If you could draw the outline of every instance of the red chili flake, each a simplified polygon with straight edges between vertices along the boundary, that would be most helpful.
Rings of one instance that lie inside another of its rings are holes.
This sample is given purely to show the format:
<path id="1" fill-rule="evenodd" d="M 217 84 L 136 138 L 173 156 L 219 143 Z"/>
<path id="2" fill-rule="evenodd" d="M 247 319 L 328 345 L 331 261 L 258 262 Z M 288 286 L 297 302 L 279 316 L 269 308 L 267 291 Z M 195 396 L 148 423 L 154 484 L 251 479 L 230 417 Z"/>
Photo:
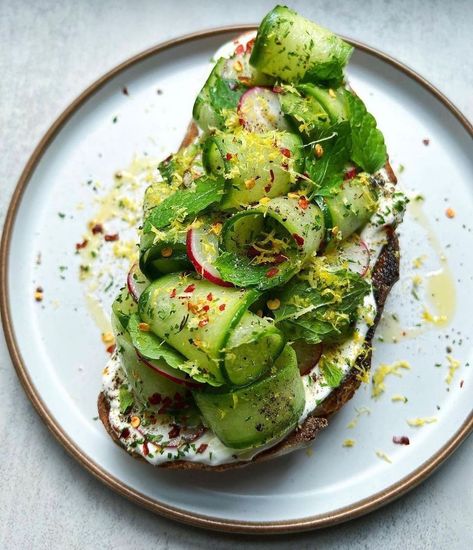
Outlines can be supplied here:
<path id="1" fill-rule="evenodd" d="M 308 208 L 309 204 L 309 203 L 308 199 L 304 196 L 301 196 L 298 201 L 298 204 L 300 208 L 304 209 L 304 210 Z"/>
<path id="2" fill-rule="evenodd" d="M 149 397 L 148 400 L 151 405 L 158 405 L 161 401 L 162 399 L 161 394 L 157 393 L 155 393 Z"/>
<path id="3" fill-rule="evenodd" d="M 464 382 L 463 378 L 460 382 L 460 388 L 463 388 Z"/>
<path id="4" fill-rule="evenodd" d="M 247 85 L 247 86 L 251 85 L 251 81 L 249 77 L 245 76 L 238 76 L 238 80 L 245 85 Z"/>
<path id="5" fill-rule="evenodd" d="M 266 277 L 271 278 L 278 274 L 279 273 L 279 269 L 275 267 L 274 267 L 270 269 L 266 272 Z"/>
<path id="6" fill-rule="evenodd" d="M 272 169 L 271 168 L 269 172 L 270 174 L 270 180 L 272 184 L 274 181 L 274 177 L 275 179 L 274 173 Z"/>
<path id="7" fill-rule="evenodd" d="M 210 306 L 208 305 L 204 305 L 202 308 L 203 311 L 208 312 L 210 308 Z"/>
<path id="8" fill-rule="evenodd" d="M 290 158 L 291 156 L 291 151 L 289 149 L 285 148 L 280 148 L 280 150 L 281 154 L 287 158 Z"/>
<path id="9" fill-rule="evenodd" d="M 171 291 L 170 296 L 170 298 L 174 298 L 176 295 L 176 288 L 175 288 Z"/>
<path id="10" fill-rule="evenodd" d="M 205 452 L 205 451 L 208 447 L 208 444 L 203 443 L 197 448 L 196 452 L 197 454 L 201 454 Z"/>
<path id="11" fill-rule="evenodd" d="M 236 55 L 240 55 L 244 53 L 245 49 L 243 45 L 241 44 L 240 44 L 236 47 L 235 52 Z"/>
<path id="12" fill-rule="evenodd" d="M 247 250 L 247 256 L 250 258 L 254 258 L 260 255 L 260 253 L 256 248 L 251 245 L 250 245 Z"/>
<path id="13" fill-rule="evenodd" d="M 430 143 L 430 139 L 426 138 L 422 140 L 422 143 L 426 146 L 428 146 Z"/>
<path id="14" fill-rule="evenodd" d="M 198 325 L 201 329 L 202 328 L 208 324 L 209 322 L 210 321 L 206 318 L 207 319 L 203 319 L 199 321 Z"/>
<path id="15" fill-rule="evenodd" d="M 233 157 L 233 155 L 231 153 L 227 152 L 226 155 L 226 160 L 228 161 L 232 159 Z"/>
<path id="16" fill-rule="evenodd" d="M 179 436 L 180 432 L 180 427 L 176 425 L 172 425 L 172 429 L 168 432 L 168 437 L 171 439 L 173 439 Z"/>
<path id="17" fill-rule="evenodd" d="M 288 260 L 288 257 L 283 254 L 279 254 L 274 257 L 273 263 L 278 264 L 282 263 Z"/>
<path id="18" fill-rule="evenodd" d="M 346 171 L 344 175 L 344 180 L 347 181 L 352 179 L 356 176 L 357 172 L 356 168 L 354 167 Z"/>
<path id="19" fill-rule="evenodd" d="M 264 187 L 264 191 L 267 193 L 269 193 L 270 189 L 271 191 L 272 186 L 273 185 L 269 184 Z"/>
<path id="20" fill-rule="evenodd" d="M 110 354 L 111 354 L 115 351 L 116 347 L 116 344 L 113 344 L 109 346 L 106 349 L 106 351 Z"/>
<path id="21" fill-rule="evenodd" d="M 95 235 L 99 233 L 103 233 L 103 225 L 99 223 L 98 223 L 94 225 L 93 226 L 91 229 L 92 233 Z"/>
<path id="22" fill-rule="evenodd" d="M 220 311 L 224 311 L 226 308 L 226 303 L 225 305 L 224 303 L 220 305 L 219 308 Z"/>
<path id="23" fill-rule="evenodd" d="M 272 90 L 273 92 L 279 94 L 277 93 L 282 93 L 284 91 L 283 87 L 276 85 L 272 88 Z"/>
<path id="24" fill-rule="evenodd" d="M 128 428 L 124 428 L 121 432 L 120 434 L 120 438 L 124 438 L 125 439 L 129 437 L 130 433 L 129 429 Z"/>
<path id="25" fill-rule="evenodd" d="M 206 298 L 207 298 L 208 301 L 212 301 L 213 300 L 213 296 L 212 293 L 209 293 Z"/>
<path id="26" fill-rule="evenodd" d="M 194 292 L 195 288 L 195 284 L 189 284 L 184 290 L 185 293 L 190 293 Z"/>
<path id="27" fill-rule="evenodd" d="M 246 52 L 249 53 L 252 51 L 255 41 L 255 37 L 247 42 L 246 48 Z"/>
<path id="28" fill-rule="evenodd" d="M 149 450 L 148 443 L 146 440 L 143 444 L 143 456 L 147 456 L 149 454 Z"/>
<path id="29" fill-rule="evenodd" d="M 84 239 L 82 243 L 76 243 L 75 248 L 76 246 L 76 250 L 78 250 L 82 249 L 86 247 L 88 243 L 88 240 L 86 239 Z"/>
<path id="30" fill-rule="evenodd" d="M 410 441 L 408 437 L 406 436 L 393 436 L 392 441 L 394 442 L 392 443 L 403 445 L 409 445 L 410 443 Z"/>
<path id="31" fill-rule="evenodd" d="M 125 85 L 122 89 L 122 93 L 127 96 L 129 96 L 129 94 L 128 90 L 126 86 Z"/>
<path id="32" fill-rule="evenodd" d="M 296 233 L 293 233 L 292 235 L 295 241 L 298 246 L 303 246 L 305 241 L 304 242 L 304 238 Z"/>
<path id="33" fill-rule="evenodd" d="M 119 234 L 117 233 L 113 234 L 108 234 L 104 236 L 105 241 L 110 242 L 116 241 L 119 240 Z"/>

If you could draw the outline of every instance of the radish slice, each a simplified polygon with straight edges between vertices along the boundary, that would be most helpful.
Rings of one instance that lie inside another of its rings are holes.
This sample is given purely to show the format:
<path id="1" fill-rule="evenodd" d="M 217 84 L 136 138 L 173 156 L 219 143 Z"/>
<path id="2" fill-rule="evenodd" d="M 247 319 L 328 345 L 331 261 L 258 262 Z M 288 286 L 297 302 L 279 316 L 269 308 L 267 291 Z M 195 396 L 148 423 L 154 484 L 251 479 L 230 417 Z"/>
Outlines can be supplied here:
<path id="1" fill-rule="evenodd" d="M 317 344 L 311 344 L 307 343 L 302 340 L 298 340 L 292 344 L 297 356 L 298 364 L 301 376 L 308 374 L 317 364 L 323 352 L 323 346 L 321 343 Z"/>
<path id="2" fill-rule="evenodd" d="M 213 264 L 218 255 L 218 237 L 213 233 L 202 229 L 190 228 L 187 233 L 186 242 L 187 254 L 192 263 L 199 274 L 206 279 L 220 286 L 229 287 L 233 286 L 232 284 L 223 280 Z"/>
<path id="3" fill-rule="evenodd" d="M 138 263 L 134 263 L 131 268 L 127 276 L 127 284 L 128 290 L 135 302 L 138 302 L 141 295 L 144 290 L 149 284 L 148 280 L 139 269 Z"/>
<path id="4" fill-rule="evenodd" d="M 339 259 L 342 263 L 347 262 L 350 270 L 358 273 L 361 277 L 365 277 L 369 270 L 370 264 L 370 251 L 368 245 L 358 235 L 354 235 L 344 241 L 338 250 Z"/>
<path id="5" fill-rule="evenodd" d="M 287 130 L 288 126 L 281 109 L 278 95 L 268 88 L 260 87 L 256 86 L 243 93 L 238 104 L 237 111 L 241 123 L 248 131 L 260 133 L 276 129 L 283 130 Z"/>
<path id="6" fill-rule="evenodd" d="M 198 388 L 202 386 L 202 384 L 193 380 L 184 373 L 183 373 L 165 365 L 163 362 L 157 362 L 148 359 L 144 357 L 136 350 L 137 355 L 140 361 L 147 366 L 164 377 L 178 384 L 191 388 Z"/>

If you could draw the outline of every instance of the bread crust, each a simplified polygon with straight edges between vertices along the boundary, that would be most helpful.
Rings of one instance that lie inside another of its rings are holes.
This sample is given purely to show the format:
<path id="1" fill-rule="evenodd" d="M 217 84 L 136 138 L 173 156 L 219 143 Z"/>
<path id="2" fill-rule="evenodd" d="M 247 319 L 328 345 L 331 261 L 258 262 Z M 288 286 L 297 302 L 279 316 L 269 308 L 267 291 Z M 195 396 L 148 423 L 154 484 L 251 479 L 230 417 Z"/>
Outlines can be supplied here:
<path id="1" fill-rule="evenodd" d="M 159 464 L 159 467 L 177 470 L 197 470 L 220 471 L 243 467 L 268 460 L 307 446 L 315 439 L 319 431 L 327 427 L 329 418 L 338 411 L 351 399 L 361 383 L 360 371 L 369 370 L 371 366 L 372 340 L 381 317 L 385 302 L 392 287 L 399 278 L 399 263 L 400 251 L 398 238 L 393 227 L 386 227 L 387 242 L 383 247 L 372 272 L 372 280 L 377 312 L 373 325 L 369 329 L 364 343 L 362 352 L 342 383 L 306 418 L 304 422 L 281 441 L 271 448 L 264 450 L 248 461 L 241 461 L 213 466 L 201 463 L 182 460 L 171 461 Z M 117 444 L 124 449 L 132 456 L 140 460 L 145 460 L 142 456 L 133 451 L 129 451 L 111 426 L 109 418 L 110 404 L 105 394 L 101 392 L 98 397 L 98 409 L 99 417 L 108 433 Z M 181 146 L 187 145 L 195 138 L 197 130 L 196 125 L 192 122 L 189 126 Z M 390 183 L 397 184 L 397 179 L 388 160 L 385 167 Z"/>

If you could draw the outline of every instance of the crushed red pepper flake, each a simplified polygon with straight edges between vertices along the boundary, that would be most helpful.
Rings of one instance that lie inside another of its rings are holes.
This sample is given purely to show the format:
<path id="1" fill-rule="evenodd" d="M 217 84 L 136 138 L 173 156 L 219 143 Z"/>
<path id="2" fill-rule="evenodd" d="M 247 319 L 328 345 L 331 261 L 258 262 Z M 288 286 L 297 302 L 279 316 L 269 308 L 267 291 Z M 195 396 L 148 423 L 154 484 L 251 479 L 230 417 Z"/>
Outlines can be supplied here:
<path id="1" fill-rule="evenodd" d="M 190 293 L 194 292 L 195 288 L 195 284 L 191 283 L 193 284 L 188 285 L 184 290 L 185 293 Z"/>
<path id="2" fill-rule="evenodd" d="M 212 293 L 209 293 L 206 298 L 207 298 L 208 301 L 212 301 L 213 300 L 213 296 Z"/>
<path id="3" fill-rule="evenodd" d="M 274 173 L 274 172 L 271 168 L 269 171 L 270 175 L 270 179 L 271 183 L 273 183 L 275 178 Z"/>
<path id="4" fill-rule="evenodd" d="M 209 319 L 207 318 L 200 320 L 198 324 L 199 327 L 202 328 L 205 326 L 209 323 Z"/>
<path id="5" fill-rule="evenodd" d="M 148 400 L 151 405 L 157 405 L 161 403 L 162 398 L 161 394 L 157 393 L 152 394 L 154 395 L 149 396 Z"/>
<path id="6" fill-rule="evenodd" d="M 460 382 L 460 388 L 463 388 L 464 382 L 463 378 Z"/>
<path id="7" fill-rule="evenodd" d="M 409 445 L 410 443 L 410 441 L 408 437 L 406 436 L 393 436 L 392 441 L 394 442 L 392 443 L 403 445 Z"/>
<path id="8" fill-rule="evenodd" d="M 226 155 L 226 160 L 228 161 L 232 159 L 233 157 L 233 155 L 231 153 L 227 152 Z"/>
<path id="9" fill-rule="evenodd" d="M 173 439 L 179 436 L 181 430 L 179 426 L 175 424 L 173 424 L 171 429 L 168 433 L 168 437 L 171 439 Z"/>
<path id="10" fill-rule="evenodd" d="M 291 151 L 289 149 L 285 148 L 280 148 L 280 150 L 281 154 L 287 158 L 290 158 L 291 156 Z"/>
<path id="11" fill-rule="evenodd" d="M 235 52 L 236 55 L 240 55 L 244 53 L 245 49 L 243 45 L 241 44 L 240 44 L 236 47 Z"/>
<path id="12" fill-rule="evenodd" d="M 219 306 L 219 310 L 221 311 L 224 311 L 226 308 L 226 304 L 222 304 Z"/>
<path id="13" fill-rule="evenodd" d="M 266 272 L 266 277 L 271 278 L 275 276 L 279 273 L 279 269 L 275 267 L 274 267 L 270 269 Z"/>
<path id="14" fill-rule="evenodd" d="M 111 354 L 115 351 L 116 347 L 116 344 L 112 344 L 106 348 L 106 351 L 110 354 Z"/>
<path id="15" fill-rule="evenodd" d="M 304 242 L 304 238 L 296 233 L 293 233 L 292 235 L 295 241 L 298 246 L 303 246 L 305 241 Z"/>
<path id="16" fill-rule="evenodd" d="M 277 94 L 282 93 L 284 90 L 284 88 L 280 86 L 276 85 L 274 87 L 273 85 L 272 91 Z"/>
<path id="17" fill-rule="evenodd" d="M 100 234 L 98 233 L 103 233 L 103 225 L 99 223 L 97 223 L 93 225 L 91 229 L 93 235 Z"/>
<path id="18" fill-rule="evenodd" d="M 147 456 L 149 453 L 148 441 L 144 441 L 143 446 L 143 456 Z"/>
<path id="19" fill-rule="evenodd" d="M 250 53 L 252 50 L 255 42 L 255 38 L 253 38 L 247 42 L 246 49 L 246 53 Z"/>
<path id="20" fill-rule="evenodd" d="M 308 199 L 304 196 L 301 196 L 298 201 L 298 204 L 300 208 L 304 209 L 304 210 L 308 208 L 309 204 L 309 203 Z"/>
<path id="21" fill-rule="evenodd" d="M 197 454 L 201 454 L 205 452 L 205 451 L 208 447 L 208 444 L 203 443 L 197 448 L 196 452 Z"/>
<path id="22" fill-rule="evenodd" d="M 170 298 L 174 298 L 176 295 L 176 288 L 175 288 L 171 291 L 170 296 Z"/>
<path id="23" fill-rule="evenodd" d="M 76 250 L 78 250 L 82 249 L 86 247 L 88 243 L 88 241 L 89 240 L 85 239 L 80 243 L 76 243 L 75 248 L 76 246 Z"/>
<path id="24" fill-rule="evenodd" d="M 121 432 L 120 434 L 120 438 L 124 438 L 124 439 L 128 438 L 130 434 L 130 430 L 128 428 L 124 428 Z"/>
<path id="25" fill-rule="evenodd" d="M 353 167 L 345 172 L 344 179 L 346 181 L 353 179 L 356 176 L 357 172 L 356 168 Z"/>
<path id="26" fill-rule="evenodd" d="M 106 234 L 104 237 L 105 241 L 107 242 L 111 242 L 119 240 L 119 234 L 117 233 L 113 234 Z"/>
<path id="27" fill-rule="evenodd" d="M 446 213 L 447 218 L 452 219 L 455 217 L 456 213 L 454 209 L 450 207 L 445 210 L 445 215 Z"/>
<path id="28" fill-rule="evenodd" d="M 425 137 L 422 141 L 422 143 L 426 146 L 428 146 L 430 143 L 430 139 L 426 138 Z"/>

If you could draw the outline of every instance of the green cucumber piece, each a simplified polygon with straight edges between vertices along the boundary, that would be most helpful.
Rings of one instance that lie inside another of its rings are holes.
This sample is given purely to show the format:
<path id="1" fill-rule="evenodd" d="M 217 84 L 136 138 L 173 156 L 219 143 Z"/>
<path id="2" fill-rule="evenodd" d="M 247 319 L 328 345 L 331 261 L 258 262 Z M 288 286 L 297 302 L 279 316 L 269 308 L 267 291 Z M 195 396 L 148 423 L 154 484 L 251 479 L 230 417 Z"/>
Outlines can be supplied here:
<path id="1" fill-rule="evenodd" d="M 233 330 L 226 345 L 224 364 L 227 377 L 233 385 L 240 386 L 248 384 L 260 378 L 272 365 L 283 349 L 285 342 L 282 333 L 268 320 L 260 317 L 247 310 Z"/>
<path id="2" fill-rule="evenodd" d="M 376 189 L 368 174 L 362 173 L 352 179 L 344 182 L 341 186 L 334 190 L 334 194 L 325 197 L 325 202 L 330 214 L 332 225 L 332 236 L 339 240 L 345 239 L 353 233 L 365 225 L 377 209 L 378 202 Z"/>
<path id="3" fill-rule="evenodd" d="M 193 267 L 187 255 L 186 249 L 185 234 L 180 232 L 168 230 L 160 231 L 161 237 L 154 232 L 143 233 L 140 242 L 140 261 L 139 259 L 140 270 L 145 274 L 148 279 L 153 280 L 165 274 L 186 270 Z"/>
<path id="4" fill-rule="evenodd" d="M 305 405 L 304 389 L 297 364 L 295 352 L 290 346 L 286 346 L 267 376 L 248 386 L 223 393 L 194 391 L 193 395 L 205 421 L 222 443 L 230 448 L 239 449 L 253 448 L 277 441 L 295 428 Z"/>
<path id="5" fill-rule="evenodd" d="M 346 97 L 346 92 L 345 88 L 341 87 L 337 89 L 328 89 L 319 87 L 313 84 L 304 84 L 297 87 L 306 97 L 310 97 L 316 100 L 322 107 L 329 116 L 332 123 L 336 123 L 344 121 L 348 119 L 348 111 Z"/>
<path id="6" fill-rule="evenodd" d="M 191 216 L 195 216 L 213 204 L 220 202 L 224 193 L 225 183 L 224 178 L 205 175 L 196 180 L 190 188 L 180 189 L 173 194 L 166 198 L 159 204 L 153 208 L 144 223 L 143 232 L 148 233 L 154 228 L 158 230 L 164 229 L 172 223 L 175 219 L 182 221 Z"/>
<path id="7" fill-rule="evenodd" d="M 183 177 L 186 171 L 190 170 L 199 151 L 199 146 L 195 143 L 192 144 L 171 155 L 158 164 L 158 169 L 164 181 L 165 181 L 170 185 L 174 184 L 181 185 Z"/>
<path id="8" fill-rule="evenodd" d="M 120 322 L 116 317 L 112 317 L 112 325 L 114 329 L 117 350 L 121 365 L 123 369 L 129 386 L 137 403 L 146 408 L 153 406 L 153 395 L 158 394 L 162 397 L 174 398 L 177 393 L 184 395 L 188 391 L 182 386 L 164 377 L 139 360 L 139 358 L 134 347 L 129 334 L 124 330 Z M 161 360 L 165 365 L 166 363 L 162 358 Z"/>
<path id="9" fill-rule="evenodd" d="M 232 134 L 219 134 L 209 137 L 206 141 L 203 148 L 203 164 L 206 171 L 216 176 L 223 176 L 229 183 L 223 200 L 220 206 L 222 209 L 239 208 L 254 203 L 265 197 L 272 198 L 287 193 L 296 180 L 297 174 L 303 171 L 303 165 L 304 161 L 301 138 L 295 134 L 275 131 L 264 133 L 254 133 L 241 129 Z"/>
<path id="10" fill-rule="evenodd" d="M 127 287 L 123 287 L 120 291 L 118 295 L 115 299 L 112 305 L 112 313 L 114 318 L 119 322 L 122 329 L 126 331 L 130 317 L 132 315 L 138 311 L 138 307 L 136 303 L 133 299 L 129 292 Z"/>
<path id="11" fill-rule="evenodd" d="M 330 124 L 330 117 L 320 103 L 314 97 L 310 96 L 305 97 L 302 95 L 288 91 L 278 94 L 281 109 L 290 120 L 300 133 L 312 139 L 324 129 L 328 128 Z"/>
<path id="12" fill-rule="evenodd" d="M 249 306 L 259 295 L 256 291 L 222 287 L 206 281 L 178 274 L 164 276 L 150 284 L 140 297 L 139 306 L 139 313 L 142 320 L 150 325 L 151 330 L 189 360 L 196 361 L 195 374 L 208 379 L 208 383 L 221 386 L 225 381 L 221 366 L 225 346 L 232 330 L 237 324 Z"/>
<path id="13" fill-rule="evenodd" d="M 331 32 L 299 15 L 294 11 L 284 6 L 277 6 L 266 15 L 259 27 L 250 60 L 252 65 L 263 72 L 279 78 L 287 82 L 297 82 L 302 80 L 321 81 L 341 81 L 343 77 L 343 69 L 347 63 L 353 51 L 353 47 L 346 43 Z"/>
<path id="14" fill-rule="evenodd" d="M 222 232 L 222 253 L 215 262 L 215 266 L 224 280 L 243 287 L 254 287 L 263 290 L 283 284 L 302 268 L 307 259 L 313 255 L 321 245 L 325 232 L 323 213 L 317 205 L 309 203 L 301 206 L 298 199 L 285 196 L 272 199 L 266 204 L 251 208 L 236 214 L 225 222 Z M 277 252 L 274 257 L 270 254 L 266 263 L 257 265 L 254 255 L 250 253 L 256 242 L 264 241 L 264 236 L 274 231 L 274 243 L 282 241 L 283 245 L 280 251 L 272 247 Z"/>

